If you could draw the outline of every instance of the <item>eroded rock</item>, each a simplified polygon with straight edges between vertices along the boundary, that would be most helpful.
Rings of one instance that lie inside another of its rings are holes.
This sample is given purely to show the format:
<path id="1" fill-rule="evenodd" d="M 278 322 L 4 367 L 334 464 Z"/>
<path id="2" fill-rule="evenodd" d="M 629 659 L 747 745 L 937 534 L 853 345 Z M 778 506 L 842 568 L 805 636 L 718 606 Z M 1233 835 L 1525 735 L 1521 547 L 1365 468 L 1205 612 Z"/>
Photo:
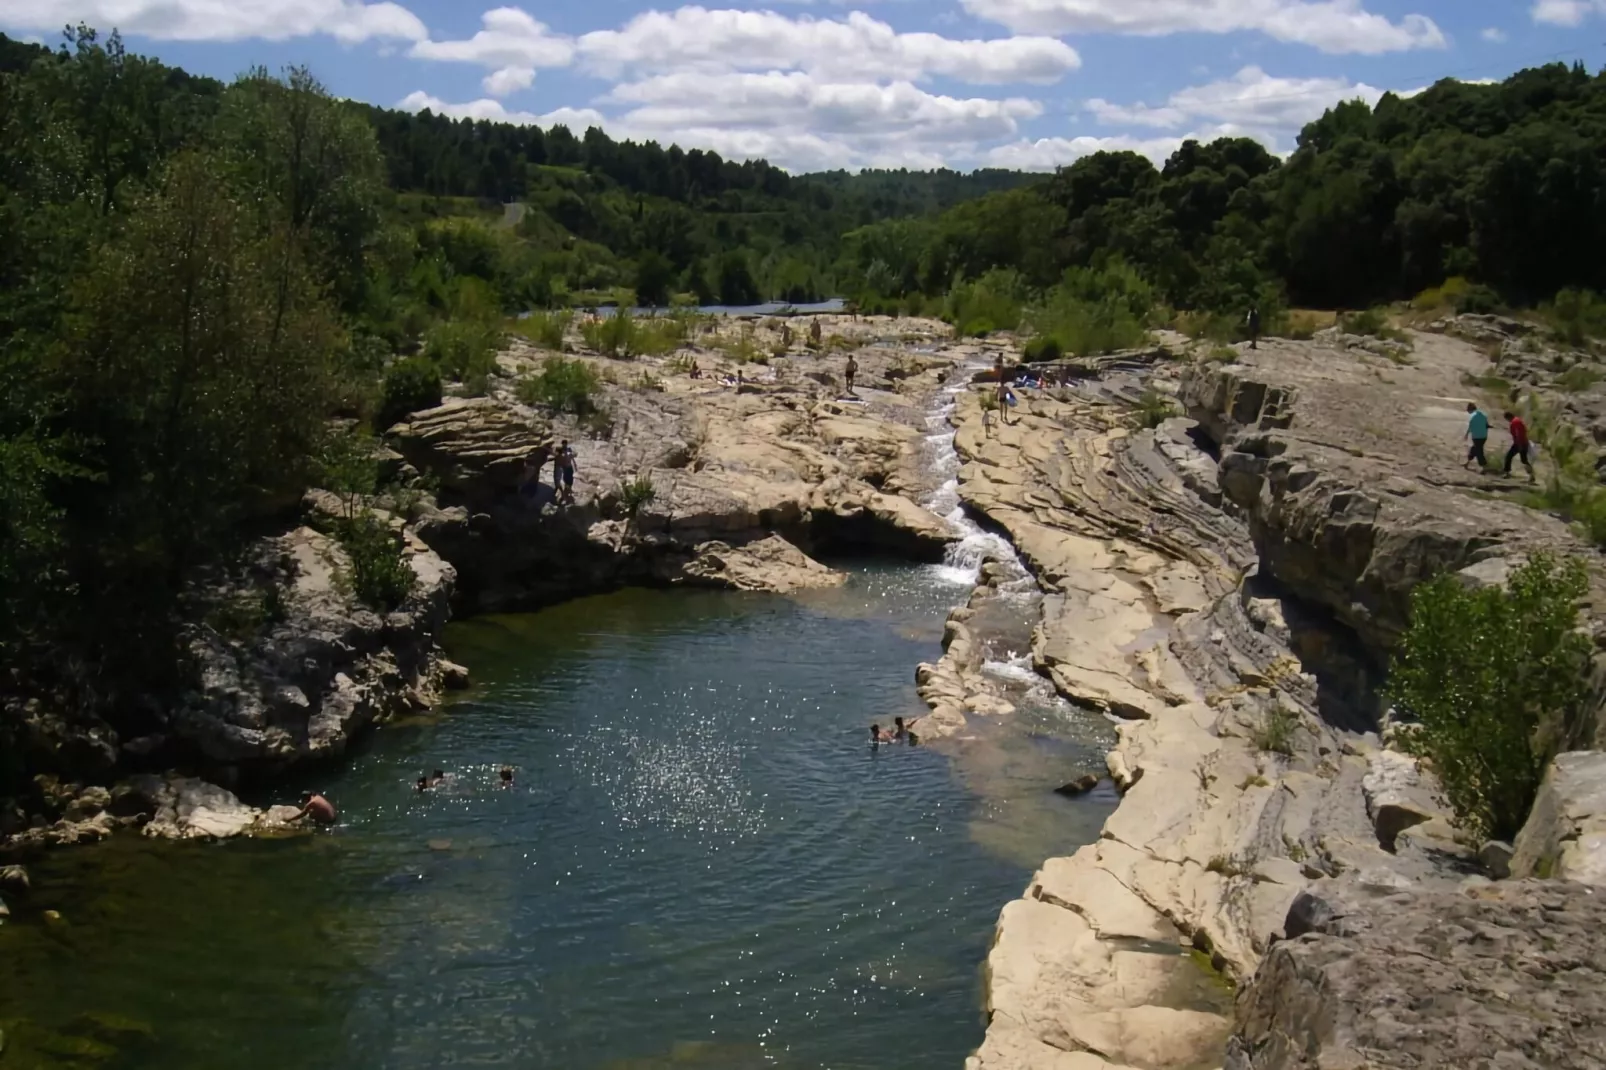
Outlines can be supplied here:
<path id="1" fill-rule="evenodd" d="M 1558 878 L 1606 887 L 1606 752 L 1574 752 L 1559 755 L 1549 768 L 1529 818 L 1517 838 L 1511 864 L 1512 876 Z"/>

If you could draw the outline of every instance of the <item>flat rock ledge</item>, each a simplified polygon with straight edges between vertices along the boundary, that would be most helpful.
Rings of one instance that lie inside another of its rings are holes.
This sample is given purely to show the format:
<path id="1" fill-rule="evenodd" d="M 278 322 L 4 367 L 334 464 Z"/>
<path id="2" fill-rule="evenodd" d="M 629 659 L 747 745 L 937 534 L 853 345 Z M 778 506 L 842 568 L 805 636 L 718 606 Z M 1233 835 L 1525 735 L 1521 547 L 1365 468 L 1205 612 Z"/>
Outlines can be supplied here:
<path id="1" fill-rule="evenodd" d="M 1276 944 L 1237 1001 L 1234 1030 L 1227 1047 L 1225 1070 L 1294 1070 L 1464 1068 L 1514 1070 L 1582 1070 L 1606 1066 L 1606 889 L 1571 882 L 1524 881 L 1477 885 L 1462 891 L 1324 889 L 1301 895 L 1288 920 L 1289 938 Z"/>
<path id="2" fill-rule="evenodd" d="M 1568 531 L 1501 502 L 1490 535 L 1487 503 L 1457 492 L 1453 453 L 1437 460 L 1438 410 L 1419 419 L 1420 397 L 1458 413 L 1455 388 L 1479 358 L 1475 349 L 1421 342 L 1408 390 L 1333 345 L 1281 343 L 1228 366 L 1148 363 L 1147 386 L 1181 398 L 1192 416 L 1143 429 L 1117 401 L 1135 390 L 1099 382 L 1099 368 L 1073 387 L 1024 399 L 1011 425 L 986 427 L 973 395 L 955 405 L 962 499 L 1007 534 L 1045 593 L 1032 645 L 1036 667 L 1068 700 L 1118 720 L 1108 768 L 1124 798 L 1095 843 L 1044 863 L 1021 898 L 1004 907 L 987 964 L 989 1029 L 967 1070 L 1217 1069 L 1230 1055 L 1232 1070 L 1357 1070 L 1369 1066 L 1602 1066 L 1600 889 L 1578 884 L 1491 884 L 1484 866 L 1592 874 L 1602 809 L 1593 758 L 1559 761 L 1518 848 L 1462 841 L 1430 772 L 1378 734 L 1375 668 L 1402 630 L 1410 586 L 1444 567 L 1493 577 L 1522 546 L 1577 547 Z M 947 658 L 924 671 L 922 690 L 933 709 L 962 710 L 968 618 L 955 614 Z M 1362 922 L 1321 932 L 1308 919 L 1311 902 L 1338 904 L 1330 912 Z M 1347 425 L 1389 412 L 1392 441 Z M 1384 973 L 1405 948 L 1400 984 L 1383 985 L 1357 963 Z M 1419 1023 L 1432 1043 L 1403 1040 Z"/>

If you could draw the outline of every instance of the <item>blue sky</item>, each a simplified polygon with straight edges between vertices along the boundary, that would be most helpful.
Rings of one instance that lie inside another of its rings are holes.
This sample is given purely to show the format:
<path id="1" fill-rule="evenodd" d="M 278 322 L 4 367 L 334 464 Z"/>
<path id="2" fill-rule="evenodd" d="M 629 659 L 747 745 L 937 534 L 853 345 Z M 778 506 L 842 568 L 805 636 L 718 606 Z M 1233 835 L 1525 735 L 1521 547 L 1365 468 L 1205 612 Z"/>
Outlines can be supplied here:
<path id="1" fill-rule="evenodd" d="M 1101 148 L 1134 148 L 1161 160 L 1186 136 L 1248 135 L 1287 152 L 1300 126 L 1337 100 L 1419 89 L 1444 76 L 1487 80 L 1554 59 L 1606 65 L 1606 0 L 857 0 L 705 0 L 704 5 L 652 6 L 645 0 L 552 0 L 515 6 L 447 0 L 0 0 L 0 30 L 51 42 L 69 21 L 122 30 L 132 47 L 200 73 L 228 78 L 254 65 L 307 64 L 337 94 L 384 105 L 541 124 L 602 125 L 611 135 L 710 148 L 733 157 L 762 156 L 793 171 L 862 166 L 1051 168 Z"/>

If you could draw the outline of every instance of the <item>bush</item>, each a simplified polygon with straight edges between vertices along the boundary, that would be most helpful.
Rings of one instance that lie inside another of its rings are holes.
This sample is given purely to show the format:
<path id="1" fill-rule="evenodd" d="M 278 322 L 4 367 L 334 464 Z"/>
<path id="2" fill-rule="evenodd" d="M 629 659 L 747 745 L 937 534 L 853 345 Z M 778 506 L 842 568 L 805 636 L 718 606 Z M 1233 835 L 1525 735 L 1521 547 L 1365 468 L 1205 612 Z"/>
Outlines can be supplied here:
<path id="1" fill-rule="evenodd" d="M 440 406 L 442 399 L 442 385 L 440 373 L 434 363 L 424 357 L 411 357 L 395 363 L 385 375 L 383 390 L 383 397 L 376 421 L 377 428 L 383 430 L 406 418 L 412 413 Z"/>
<path id="2" fill-rule="evenodd" d="M 1450 574 L 1420 585 L 1413 593 L 1410 625 L 1393 660 L 1387 696 L 1401 711 L 1420 721 L 1420 730 L 1408 737 L 1410 750 L 1430 760 L 1461 823 L 1480 836 L 1511 840 L 1525 822 L 1551 752 L 1566 732 L 1586 696 L 1590 641 L 1577 630 L 1577 600 L 1587 591 L 1587 575 L 1581 562 L 1538 556 L 1511 573 L 1505 588 L 1470 589 Z"/>
<path id="3" fill-rule="evenodd" d="M 438 323 L 426 334 L 425 355 L 436 362 L 443 374 L 464 384 L 474 395 L 483 393 L 489 376 L 495 368 L 495 354 L 504 341 L 501 325 L 495 321 L 471 319 L 455 319 Z"/>
<path id="4" fill-rule="evenodd" d="M 1556 387 L 1568 392 L 1579 392 L 1587 389 L 1601 380 L 1603 376 L 1600 369 L 1588 364 L 1578 363 L 1556 378 Z"/>
<path id="5" fill-rule="evenodd" d="M 569 412 L 579 416 L 586 416 L 598 411 L 593 395 L 601 388 L 601 381 L 594 369 L 585 361 L 554 356 L 545 359 L 540 373 L 521 379 L 517 387 L 517 397 L 527 404 L 540 404 L 561 412 Z"/>
<path id="6" fill-rule="evenodd" d="M 1138 408 L 1139 422 L 1144 428 L 1153 429 L 1177 414 L 1176 407 L 1170 398 L 1152 387 L 1146 389 L 1141 396 Z"/>
<path id="7" fill-rule="evenodd" d="M 403 551 L 401 536 L 372 513 L 365 512 L 338 523 L 335 534 L 350 559 L 350 570 L 346 578 L 355 597 L 376 610 L 388 612 L 398 608 L 413 591 L 417 579 Z"/>
<path id="8" fill-rule="evenodd" d="M 650 473 L 638 474 L 634 479 L 621 482 L 618 488 L 619 499 L 627 517 L 633 520 L 639 513 L 656 499 L 656 489 Z"/>
<path id="9" fill-rule="evenodd" d="M 1550 304 L 1541 309 L 1541 315 L 1551 327 L 1555 336 L 1560 340 L 1577 347 L 1586 346 L 1591 338 L 1606 337 L 1606 303 L 1596 294 L 1588 290 L 1566 289 L 1559 292 Z"/>
<path id="10" fill-rule="evenodd" d="M 572 313 L 565 309 L 547 312 L 535 312 L 523 319 L 514 321 L 511 329 L 535 345 L 560 352 L 564 350 L 566 332 L 572 320 Z"/>
<path id="11" fill-rule="evenodd" d="M 982 337 L 996 330 L 1016 330 L 1021 322 L 1025 290 L 1024 281 L 1018 272 L 1007 269 L 993 269 L 973 281 L 956 284 L 950 291 L 944 318 L 953 325 L 959 337 Z"/>
<path id="12" fill-rule="evenodd" d="M 1025 345 L 1023 353 L 1025 360 L 1032 362 L 1042 362 L 1059 360 L 1064 355 L 1059 343 L 1055 338 L 1040 336 L 1032 339 Z"/>

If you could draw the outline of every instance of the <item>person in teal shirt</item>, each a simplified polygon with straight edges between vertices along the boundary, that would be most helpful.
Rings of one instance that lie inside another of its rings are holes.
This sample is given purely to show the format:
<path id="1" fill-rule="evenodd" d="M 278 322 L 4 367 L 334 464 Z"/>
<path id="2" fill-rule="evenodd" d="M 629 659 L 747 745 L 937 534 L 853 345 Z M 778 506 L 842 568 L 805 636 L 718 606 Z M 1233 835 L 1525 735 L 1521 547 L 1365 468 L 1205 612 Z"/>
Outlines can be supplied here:
<path id="1" fill-rule="evenodd" d="M 1469 467 L 1475 461 L 1480 469 L 1487 468 L 1485 449 L 1489 431 L 1489 422 L 1487 417 L 1474 402 L 1469 402 L 1467 406 L 1469 417 L 1466 439 L 1471 441 L 1464 467 Z"/>

